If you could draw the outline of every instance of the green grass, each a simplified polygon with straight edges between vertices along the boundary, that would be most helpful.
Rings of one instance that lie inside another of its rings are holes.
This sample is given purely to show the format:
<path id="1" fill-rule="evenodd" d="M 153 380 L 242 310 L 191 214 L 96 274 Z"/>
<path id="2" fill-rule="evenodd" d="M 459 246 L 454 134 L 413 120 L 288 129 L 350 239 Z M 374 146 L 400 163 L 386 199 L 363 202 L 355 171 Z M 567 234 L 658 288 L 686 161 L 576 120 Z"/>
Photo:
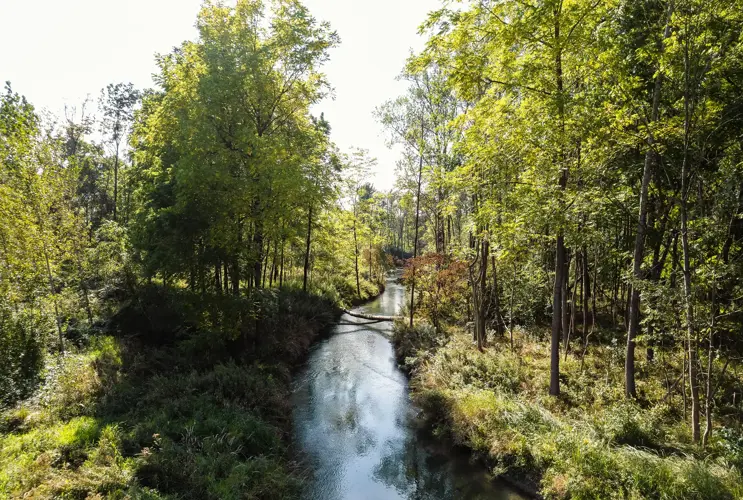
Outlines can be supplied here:
<path id="1" fill-rule="evenodd" d="M 190 499 L 296 498 L 306 471 L 293 460 L 290 445 L 291 426 L 290 387 L 292 367 L 304 357 L 313 339 L 334 321 L 338 311 L 331 301 L 290 289 L 266 292 L 256 300 L 232 297 L 204 297 L 183 292 L 153 288 L 144 290 L 113 319 L 114 334 L 90 338 L 86 346 L 60 360 L 51 359 L 45 371 L 45 383 L 33 398 L 0 415 L 0 498 L 157 498 Z"/>
<path id="2" fill-rule="evenodd" d="M 725 499 L 743 498 L 743 477 L 735 462 L 739 442 L 717 429 L 706 451 L 691 444 L 686 424 L 679 412 L 680 400 L 661 402 L 666 390 L 662 381 L 660 363 L 650 366 L 641 363 L 642 376 L 638 378 L 641 401 L 631 402 L 624 398 L 616 354 L 611 348 L 593 347 L 581 372 L 578 356 L 569 356 L 561 368 L 563 394 L 558 398 L 549 397 L 549 346 L 524 334 L 518 335 L 515 352 L 511 352 L 507 341 L 497 341 L 481 354 L 472 344 L 470 335 L 460 332 L 436 337 L 425 327 L 412 330 L 398 324 L 395 339 L 398 356 L 411 372 L 414 397 L 437 432 L 448 434 L 491 464 L 496 474 L 506 474 L 532 486 L 547 498 L 600 498 Z"/>

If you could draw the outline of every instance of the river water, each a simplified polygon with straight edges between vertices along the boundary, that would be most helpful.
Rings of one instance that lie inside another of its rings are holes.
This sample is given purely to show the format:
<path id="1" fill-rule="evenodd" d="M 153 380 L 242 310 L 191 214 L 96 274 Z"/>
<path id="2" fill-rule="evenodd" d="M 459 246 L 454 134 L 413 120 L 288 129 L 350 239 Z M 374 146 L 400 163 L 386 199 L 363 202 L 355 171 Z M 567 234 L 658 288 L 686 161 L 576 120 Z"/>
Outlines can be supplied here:
<path id="1" fill-rule="evenodd" d="M 451 450 L 415 427 L 416 411 L 409 398 L 407 379 L 397 366 L 390 340 L 391 322 L 362 326 L 337 325 L 329 338 L 318 343 L 313 349 L 306 365 L 295 380 L 293 398 L 295 435 L 311 466 L 312 475 L 304 498 L 316 500 L 413 499 L 516 499 L 521 497 L 507 488 L 503 483 L 491 481 L 481 465 L 469 463 L 465 454 Z M 372 314 L 397 315 L 405 299 L 405 289 L 389 278 L 384 294 L 358 310 Z M 344 314 L 342 322 L 365 322 Z"/>

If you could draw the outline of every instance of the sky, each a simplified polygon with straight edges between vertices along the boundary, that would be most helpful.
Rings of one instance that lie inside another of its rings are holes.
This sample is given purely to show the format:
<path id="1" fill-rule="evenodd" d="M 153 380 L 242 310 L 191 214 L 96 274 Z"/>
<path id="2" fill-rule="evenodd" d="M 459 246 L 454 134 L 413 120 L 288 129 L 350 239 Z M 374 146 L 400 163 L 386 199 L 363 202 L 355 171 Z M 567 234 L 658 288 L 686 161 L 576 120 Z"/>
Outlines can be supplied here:
<path id="1" fill-rule="evenodd" d="M 24 95 L 38 108 L 63 117 L 65 106 L 79 108 L 87 96 L 97 100 L 100 90 L 109 83 L 131 82 L 139 89 L 153 87 L 152 75 L 156 70 L 154 54 L 168 52 L 184 40 L 196 38 L 194 23 L 202 0 L 0 0 L 0 82 L 11 81 L 14 91 Z M 303 0 L 316 19 L 330 22 L 341 38 L 340 46 L 332 50 L 324 70 L 334 90 L 334 98 L 328 98 L 314 106 L 313 114 L 324 112 L 332 127 L 332 138 L 344 152 L 354 147 L 367 149 L 379 161 L 372 180 L 379 189 L 389 189 L 394 181 L 395 164 L 399 156 L 399 149 L 387 149 L 384 132 L 373 116 L 374 108 L 404 92 L 405 83 L 395 80 L 411 50 L 421 50 L 425 41 L 417 35 L 417 28 L 425 19 L 428 12 L 439 7 L 442 0 Z"/>

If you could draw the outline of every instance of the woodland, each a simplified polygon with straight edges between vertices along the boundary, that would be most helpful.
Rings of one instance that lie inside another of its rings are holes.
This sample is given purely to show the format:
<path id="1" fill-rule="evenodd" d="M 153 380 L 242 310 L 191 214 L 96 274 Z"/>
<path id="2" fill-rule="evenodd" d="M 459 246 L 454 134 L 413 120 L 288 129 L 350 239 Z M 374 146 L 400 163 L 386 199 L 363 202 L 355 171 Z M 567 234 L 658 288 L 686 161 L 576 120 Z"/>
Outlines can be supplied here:
<path id="1" fill-rule="evenodd" d="M 743 3 L 739 0 L 489 0 L 444 2 L 419 26 L 426 47 L 411 54 L 400 76 L 407 92 L 376 107 L 375 115 L 389 142 L 401 151 L 394 188 L 380 191 L 369 180 L 377 161 L 365 150 L 342 151 L 332 141 L 332 125 L 316 107 L 333 89 L 321 69 L 341 40 L 329 24 L 316 19 L 299 0 L 239 0 L 233 5 L 206 1 L 197 19 L 198 37 L 156 57 L 158 69 L 152 90 L 116 82 L 58 118 L 39 111 L 8 82 L 0 98 L 0 498 L 297 498 L 310 474 L 293 449 L 289 398 L 292 371 L 345 310 L 381 293 L 388 271 L 399 267 L 409 295 L 392 334 L 398 360 L 409 376 L 412 396 L 433 433 L 448 437 L 528 494 L 548 498 L 743 498 L 743 76 Z"/>

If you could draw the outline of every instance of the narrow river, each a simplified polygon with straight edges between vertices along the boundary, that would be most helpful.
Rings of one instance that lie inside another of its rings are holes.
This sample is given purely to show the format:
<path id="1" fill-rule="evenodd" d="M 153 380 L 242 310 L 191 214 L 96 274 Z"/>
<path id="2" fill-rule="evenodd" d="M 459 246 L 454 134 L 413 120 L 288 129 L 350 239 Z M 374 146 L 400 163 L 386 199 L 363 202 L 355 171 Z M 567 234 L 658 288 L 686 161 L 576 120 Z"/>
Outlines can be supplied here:
<path id="1" fill-rule="evenodd" d="M 381 323 L 369 326 L 336 326 L 332 335 L 315 346 L 304 369 L 297 376 L 293 393 L 294 415 L 294 431 L 298 442 L 311 464 L 313 474 L 305 496 L 309 499 L 325 500 L 354 499 L 521 499 L 502 483 L 490 481 L 484 468 L 469 463 L 465 454 L 454 452 L 415 428 L 415 410 L 409 398 L 407 379 L 397 367 L 390 338 L 391 323 Z M 405 299 L 405 292 L 402 286 L 389 279 L 385 293 L 359 310 L 372 314 L 397 315 Z M 360 321 L 345 315 L 342 321 Z"/>

